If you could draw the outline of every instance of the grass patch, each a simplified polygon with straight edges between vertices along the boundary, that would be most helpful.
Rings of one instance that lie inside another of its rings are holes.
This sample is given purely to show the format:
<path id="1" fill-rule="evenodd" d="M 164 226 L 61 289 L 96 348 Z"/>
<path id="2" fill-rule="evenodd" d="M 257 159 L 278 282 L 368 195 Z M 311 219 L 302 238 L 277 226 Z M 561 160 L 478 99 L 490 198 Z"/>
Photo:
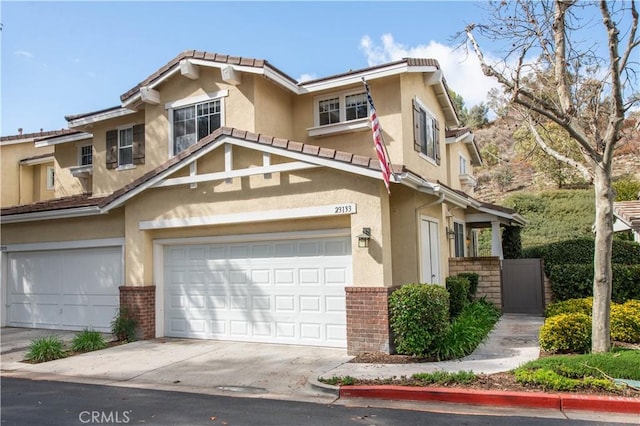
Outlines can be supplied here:
<path id="1" fill-rule="evenodd" d="M 449 360 L 463 357 L 472 353 L 479 344 L 485 339 L 500 317 L 500 312 L 492 304 L 481 299 L 470 304 L 464 307 L 459 316 L 455 318 L 449 326 L 443 338 L 439 339 L 435 344 L 434 355 L 439 360 Z"/>
<path id="2" fill-rule="evenodd" d="M 333 376 L 330 378 L 319 378 L 319 381 L 327 384 L 336 386 L 347 385 L 353 385 L 356 383 L 356 379 L 354 377 L 348 376 Z"/>
<path id="3" fill-rule="evenodd" d="M 72 350 L 76 352 L 88 352 L 103 349 L 109 345 L 100 332 L 91 330 L 85 328 L 82 332 L 76 334 L 72 342 Z"/>
<path id="4" fill-rule="evenodd" d="M 57 336 L 53 335 L 37 339 L 32 341 L 25 356 L 25 360 L 34 363 L 39 363 L 59 359 L 66 357 L 67 353 L 64 347 L 64 342 Z"/>
<path id="5" fill-rule="evenodd" d="M 611 352 L 598 354 L 570 355 L 563 355 L 547 357 L 532 361 L 525 364 L 514 371 L 517 382 L 526 385 L 533 385 L 546 390 L 563 391 L 572 391 L 584 389 L 603 390 L 617 389 L 610 378 L 640 380 L 640 350 L 616 349 Z"/>
<path id="6" fill-rule="evenodd" d="M 474 382 L 478 377 L 471 371 L 461 371 L 453 373 L 442 371 L 438 371 L 430 373 L 416 373 L 411 377 L 422 385 L 436 384 L 441 385 L 466 384 Z"/>

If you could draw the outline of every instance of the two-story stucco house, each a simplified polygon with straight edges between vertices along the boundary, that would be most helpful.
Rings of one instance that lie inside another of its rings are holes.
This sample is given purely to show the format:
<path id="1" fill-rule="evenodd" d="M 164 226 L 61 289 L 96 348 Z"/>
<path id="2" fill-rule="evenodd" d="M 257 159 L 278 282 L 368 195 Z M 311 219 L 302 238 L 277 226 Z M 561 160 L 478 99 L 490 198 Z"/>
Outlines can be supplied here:
<path id="1" fill-rule="evenodd" d="M 473 199 L 473 167 L 482 162 L 470 130 L 461 128 L 437 60 L 407 59 L 299 84 L 267 61 L 186 50 L 121 96 L 118 107 L 68 117 L 69 131 L 37 139 L 33 145 L 53 158 L 54 197 L 2 199 L 2 270 L 3 325 L 77 329 L 88 326 L 105 331 L 119 306 L 130 308 L 138 318 L 144 338 L 164 336 L 344 347 L 351 353 L 390 350 L 387 297 L 394 288 L 412 282 L 444 283 L 450 257 L 462 257 L 473 252 L 473 228 L 493 228 L 493 255 L 500 256 L 500 225 L 523 224 L 523 219 L 510 210 Z M 363 78 L 368 82 L 394 171 L 388 195 L 375 154 Z M 5 178 L 4 163 L 2 189 L 16 184 Z"/>

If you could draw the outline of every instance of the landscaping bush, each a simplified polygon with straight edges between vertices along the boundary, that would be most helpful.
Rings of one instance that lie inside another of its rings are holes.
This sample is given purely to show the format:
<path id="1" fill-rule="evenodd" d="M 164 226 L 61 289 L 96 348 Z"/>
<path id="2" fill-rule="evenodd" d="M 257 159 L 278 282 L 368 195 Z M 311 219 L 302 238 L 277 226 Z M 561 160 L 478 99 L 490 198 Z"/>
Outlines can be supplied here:
<path id="1" fill-rule="evenodd" d="M 560 264 L 593 264 L 594 258 L 594 239 L 581 238 L 579 239 L 572 239 L 529 248 L 523 251 L 523 257 L 528 258 L 543 258 L 545 266 L 545 271 L 549 276 L 549 266 Z M 640 244 L 627 241 L 613 240 L 611 264 L 634 265 L 640 264 Z"/>
<path id="2" fill-rule="evenodd" d="M 612 304 L 611 309 L 611 339 L 618 341 L 632 343 L 640 343 L 640 300 L 630 300 L 623 304 Z"/>
<path id="3" fill-rule="evenodd" d="M 103 349 L 107 347 L 107 343 L 106 341 L 100 332 L 91 330 L 85 328 L 82 332 L 76 334 L 72 342 L 72 350 L 76 352 L 88 352 Z"/>
<path id="4" fill-rule="evenodd" d="M 518 259 L 522 258 L 522 252 L 521 233 L 522 227 L 518 226 L 505 226 L 503 232 L 502 237 L 503 255 L 504 259 Z"/>
<path id="5" fill-rule="evenodd" d="M 500 317 L 500 311 L 494 306 L 484 300 L 478 300 L 464 307 L 459 316 L 453 320 L 443 337 L 434 343 L 433 355 L 439 360 L 445 360 L 461 358 L 473 352 L 476 348 L 486 337 Z"/>
<path id="6" fill-rule="evenodd" d="M 539 339 L 541 348 L 546 351 L 552 353 L 585 353 L 590 349 L 591 343 L 591 317 L 581 313 L 571 313 L 567 314 L 560 314 L 546 319 L 544 325 L 541 327 Z"/>
<path id="7" fill-rule="evenodd" d="M 588 297 L 593 295 L 593 263 L 589 264 L 560 264 L 552 265 L 548 268 L 551 285 L 555 300 L 561 301 L 570 299 Z M 619 303 L 622 303 L 629 299 L 640 299 L 640 265 L 630 265 L 612 264 L 613 273 L 612 282 L 612 300 Z"/>
<path id="8" fill-rule="evenodd" d="M 472 272 L 464 272 L 457 275 L 465 278 L 469 281 L 469 286 L 468 299 L 470 303 L 475 299 L 475 295 L 476 295 L 479 282 L 479 274 Z"/>
<path id="9" fill-rule="evenodd" d="M 118 341 L 131 342 L 136 340 L 136 334 L 138 323 L 132 312 L 126 308 L 121 308 L 114 318 L 111 324 L 111 328 L 112 334 L 116 337 Z"/>
<path id="10" fill-rule="evenodd" d="M 447 329 L 449 322 L 449 294 L 443 286 L 430 284 L 409 284 L 403 286 L 390 295 L 389 300 L 390 326 L 393 332 L 396 351 L 400 354 L 423 356 L 430 352 L 435 342 L 442 338 Z"/>
<path id="11" fill-rule="evenodd" d="M 545 317 L 548 318 L 559 314 L 576 313 L 582 313 L 591 317 L 593 300 L 592 296 L 587 298 L 571 299 L 550 304 L 545 310 Z"/>
<path id="12" fill-rule="evenodd" d="M 66 354 L 63 341 L 57 336 L 51 335 L 53 336 L 48 336 L 38 339 L 32 341 L 25 356 L 26 361 L 38 363 L 64 358 Z"/>
<path id="13" fill-rule="evenodd" d="M 468 298 L 470 284 L 468 279 L 457 275 L 459 276 L 450 276 L 446 278 L 446 288 L 449 293 L 449 311 L 451 318 L 457 317 L 465 306 L 469 303 L 469 296 Z"/>

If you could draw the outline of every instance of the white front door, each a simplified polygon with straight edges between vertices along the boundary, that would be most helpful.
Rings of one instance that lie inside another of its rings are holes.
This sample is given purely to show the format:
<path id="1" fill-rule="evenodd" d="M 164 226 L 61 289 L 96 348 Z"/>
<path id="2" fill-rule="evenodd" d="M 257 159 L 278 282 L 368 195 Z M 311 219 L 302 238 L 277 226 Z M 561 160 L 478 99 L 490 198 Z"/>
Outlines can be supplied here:
<path id="1" fill-rule="evenodd" d="M 284 239 L 248 242 L 183 245 L 169 245 L 164 248 L 164 328 L 166 336 L 342 347 L 346 347 L 346 325 L 345 286 L 351 285 L 352 275 L 351 242 L 349 237 L 332 237 L 328 238 Z"/>
<path id="2" fill-rule="evenodd" d="M 421 281 L 424 283 L 431 283 L 440 284 L 440 270 L 439 227 L 437 221 L 422 217 L 421 222 L 420 236 L 421 238 Z"/>
<path id="3" fill-rule="evenodd" d="M 7 322 L 8 326 L 71 330 L 80 330 L 87 328 L 103 332 L 110 332 L 110 326 L 119 306 L 119 287 L 122 283 L 123 271 L 121 247 L 102 247 L 65 250 L 31 251 L 9 253 L 7 264 Z"/>

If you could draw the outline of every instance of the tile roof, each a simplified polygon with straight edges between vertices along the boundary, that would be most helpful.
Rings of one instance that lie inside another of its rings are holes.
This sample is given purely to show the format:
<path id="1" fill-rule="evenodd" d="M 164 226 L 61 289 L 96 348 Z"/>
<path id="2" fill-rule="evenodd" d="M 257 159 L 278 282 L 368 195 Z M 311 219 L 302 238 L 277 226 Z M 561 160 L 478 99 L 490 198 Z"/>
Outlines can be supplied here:
<path id="1" fill-rule="evenodd" d="M 630 226 L 635 229 L 640 230 L 640 200 L 635 201 L 628 201 L 614 202 L 613 208 L 614 210 L 614 214 L 621 219 Z"/>
<path id="2" fill-rule="evenodd" d="M 472 133 L 472 131 L 470 127 L 461 127 L 463 128 L 458 128 L 446 129 L 445 133 L 445 137 L 449 138 L 453 137 L 456 138 L 463 135 L 467 133 Z"/>
<path id="3" fill-rule="evenodd" d="M 291 81 L 292 83 L 297 84 L 298 81 L 287 75 L 271 65 L 266 60 L 219 54 L 210 52 L 191 50 L 186 50 L 179 54 L 148 77 L 137 85 L 121 95 L 120 99 L 123 102 L 135 95 L 141 88 L 152 83 L 167 73 L 182 60 L 187 59 L 199 59 L 226 64 L 262 68 L 268 66 Z"/>
<path id="4" fill-rule="evenodd" d="M 123 108 L 119 105 L 116 106 L 107 108 L 105 108 L 100 110 L 83 113 L 76 114 L 70 115 L 66 115 L 65 118 L 68 121 L 70 121 L 85 117 L 116 110 Z"/>
<path id="5" fill-rule="evenodd" d="M 22 163 L 40 159 L 49 158 L 49 156 L 52 160 L 54 158 L 54 154 L 52 153 L 45 153 L 47 154 L 42 154 L 29 157 L 19 160 L 19 163 Z"/>
<path id="6" fill-rule="evenodd" d="M 76 132 L 76 130 L 68 129 L 59 129 L 61 130 L 43 131 L 32 133 L 26 133 L 15 135 L 4 136 L 0 137 L 0 142 L 33 138 L 34 139 L 38 139 L 47 137 L 64 135 Z"/>
<path id="7" fill-rule="evenodd" d="M 17 214 L 28 213 L 75 208 L 82 207 L 98 206 L 103 197 L 99 197 L 93 198 L 91 193 L 86 193 L 77 195 L 20 205 L 6 207 L 0 208 L 0 215 L 3 216 Z"/>

